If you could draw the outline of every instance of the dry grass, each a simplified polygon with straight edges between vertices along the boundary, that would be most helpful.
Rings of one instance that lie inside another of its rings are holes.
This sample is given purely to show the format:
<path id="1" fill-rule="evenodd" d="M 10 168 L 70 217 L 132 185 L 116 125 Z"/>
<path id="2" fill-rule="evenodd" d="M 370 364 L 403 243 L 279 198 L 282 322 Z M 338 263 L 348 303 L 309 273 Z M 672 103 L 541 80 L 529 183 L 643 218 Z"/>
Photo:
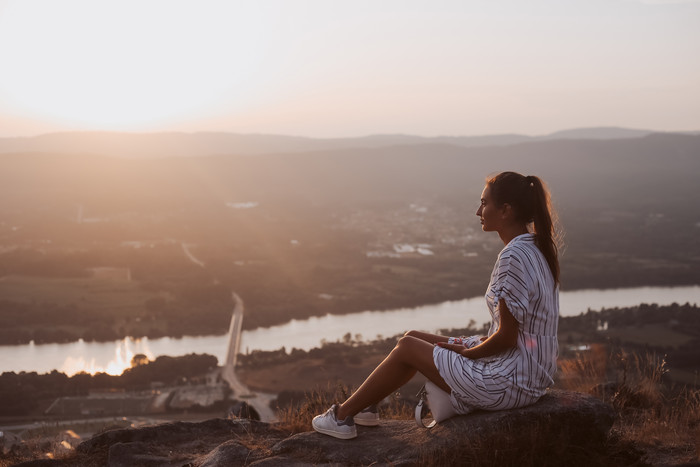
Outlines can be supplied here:
<path id="1" fill-rule="evenodd" d="M 654 353 L 634 354 L 622 350 L 611 352 L 600 344 L 572 359 L 560 361 L 560 378 L 559 385 L 567 389 L 594 394 L 612 405 L 617 416 L 612 433 L 620 443 L 638 446 L 648 452 L 673 452 L 674 462 L 691 462 L 700 458 L 700 390 L 690 386 L 675 386 L 666 383 L 664 377 L 668 372 L 665 358 Z"/>
<path id="2" fill-rule="evenodd" d="M 305 398 L 300 402 L 296 402 L 278 411 L 278 426 L 282 429 L 294 433 L 309 431 L 311 426 L 311 421 L 313 417 L 327 410 L 333 404 L 339 401 L 344 401 L 351 393 L 347 386 L 339 383 L 334 387 L 328 386 L 326 390 L 317 389 L 310 392 L 305 393 Z"/>
<path id="3" fill-rule="evenodd" d="M 326 411 L 332 404 L 344 401 L 352 394 L 352 388 L 342 383 L 338 383 L 334 386 L 327 386 L 325 390 L 319 389 L 306 393 L 306 397 L 301 402 L 291 404 L 287 407 L 278 411 L 279 428 L 293 434 L 296 433 L 310 431 L 313 417 Z M 379 406 L 380 416 L 384 419 L 410 419 L 413 415 L 413 407 L 404 402 L 396 395 L 388 398 Z"/>
<path id="4" fill-rule="evenodd" d="M 603 345 L 597 344 L 593 344 L 588 351 L 584 352 L 578 353 L 575 358 L 563 360 L 559 360 L 559 369 L 557 386 L 567 390 L 590 393 L 592 387 L 606 382 L 609 369 L 608 358 L 609 357 L 607 349 Z"/>

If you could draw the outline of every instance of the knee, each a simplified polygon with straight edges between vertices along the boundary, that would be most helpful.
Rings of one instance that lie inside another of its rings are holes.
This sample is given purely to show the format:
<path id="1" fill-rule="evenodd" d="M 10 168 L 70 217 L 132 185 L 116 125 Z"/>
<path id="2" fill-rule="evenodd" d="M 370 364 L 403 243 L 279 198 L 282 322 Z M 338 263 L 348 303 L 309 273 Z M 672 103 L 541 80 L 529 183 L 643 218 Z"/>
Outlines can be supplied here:
<path id="1" fill-rule="evenodd" d="M 419 337 L 419 331 L 411 330 L 407 332 L 406 332 L 403 337 Z"/>
<path id="2" fill-rule="evenodd" d="M 405 333 L 403 337 L 399 338 L 399 339 L 395 347 L 395 350 L 405 349 L 410 346 L 411 342 L 411 341 L 415 341 L 416 337 L 415 335 L 411 334 L 414 331 L 410 331 L 406 333 Z"/>
<path id="3" fill-rule="evenodd" d="M 407 337 L 408 333 L 406 333 L 406 334 L 398 339 L 394 347 L 390 353 L 394 354 L 399 351 L 400 348 L 405 346 L 405 340 Z"/>
<path id="4" fill-rule="evenodd" d="M 421 340 L 407 333 L 407 334 L 400 338 L 391 353 L 392 357 L 414 368 L 417 355 L 419 354 Z"/>

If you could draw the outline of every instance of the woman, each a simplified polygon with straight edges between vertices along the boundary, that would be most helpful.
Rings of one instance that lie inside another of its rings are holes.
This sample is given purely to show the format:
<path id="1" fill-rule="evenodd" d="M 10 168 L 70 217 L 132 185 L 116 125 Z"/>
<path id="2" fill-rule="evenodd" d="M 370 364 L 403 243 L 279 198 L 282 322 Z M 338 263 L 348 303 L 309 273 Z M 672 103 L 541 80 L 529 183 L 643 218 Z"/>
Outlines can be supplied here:
<path id="1" fill-rule="evenodd" d="M 353 395 L 340 405 L 334 405 L 325 413 L 314 418 L 312 425 L 316 431 L 342 439 L 357 437 L 355 424 L 376 425 L 379 419 L 374 405 L 406 383 L 419 372 L 449 394 L 454 409 L 463 415 L 475 409 L 497 410 L 521 407 L 536 402 L 553 382 L 558 350 L 557 338 L 559 265 L 553 214 L 548 191 L 540 178 L 511 172 L 504 172 L 487 180 L 476 215 L 480 217 L 483 231 L 496 231 L 505 245 L 497 259 L 486 294 L 486 301 L 493 320 L 487 337 L 454 338 L 410 330 Z"/>

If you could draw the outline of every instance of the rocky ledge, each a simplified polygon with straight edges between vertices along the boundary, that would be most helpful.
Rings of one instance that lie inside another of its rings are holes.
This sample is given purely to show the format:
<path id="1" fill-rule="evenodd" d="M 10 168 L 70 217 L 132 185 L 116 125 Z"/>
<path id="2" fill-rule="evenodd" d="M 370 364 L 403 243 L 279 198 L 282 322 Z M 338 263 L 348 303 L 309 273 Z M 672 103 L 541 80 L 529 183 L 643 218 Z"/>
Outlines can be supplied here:
<path id="1" fill-rule="evenodd" d="M 613 409 L 594 397 L 579 393 L 552 391 L 531 407 L 497 412 L 479 412 L 450 419 L 430 430 L 419 428 L 411 420 L 385 420 L 377 427 L 358 427 L 358 438 L 346 442 L 310 431 L 291 435 L 276 425 L 248 420 L 214 419 L 198 423 L 178 422 L 131 429 L 116 429 L 99 434 L 79 445 L 75 454 L 70 460 L 35 461 L 19 465 L 62 466 L 67 465 L 148 466 L 185 466 L 198 467 L 242 465 L 259 466 L 358 465 L 555 465 L 605 465 L 600 461 L 613 420 Z"/>

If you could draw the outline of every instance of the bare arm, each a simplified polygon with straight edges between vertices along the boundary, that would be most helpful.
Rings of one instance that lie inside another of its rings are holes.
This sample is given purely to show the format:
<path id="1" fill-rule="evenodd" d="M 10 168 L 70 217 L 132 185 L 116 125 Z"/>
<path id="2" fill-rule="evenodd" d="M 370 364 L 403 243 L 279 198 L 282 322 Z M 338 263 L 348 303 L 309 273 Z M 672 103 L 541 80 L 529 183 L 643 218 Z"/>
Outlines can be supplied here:
<path id="1" fill-rule="evenodd" d="M 518 333 L 518 323 L 509 310 L 504 300 L 499 300 L 499 306 L 500 322 L 498 330 L 480 344 L 469 349 L 459 344 L 449 344 L 442 342 L 435 343 L 436 345 L 459 353 L 463 356 L 472 359 L 479 359 L 497 354 L 516 346 Z"/>
<path id="2" fill-rule="evenodd" d="M 445 336 L 427 333 L 419 331 L 412 330 L 405 333 L 405 336 L 410 336 L 418 338 L 431 344 L 435 344 L 439 342 L 443 342 L 447 343 L 450 337 Z"/>

